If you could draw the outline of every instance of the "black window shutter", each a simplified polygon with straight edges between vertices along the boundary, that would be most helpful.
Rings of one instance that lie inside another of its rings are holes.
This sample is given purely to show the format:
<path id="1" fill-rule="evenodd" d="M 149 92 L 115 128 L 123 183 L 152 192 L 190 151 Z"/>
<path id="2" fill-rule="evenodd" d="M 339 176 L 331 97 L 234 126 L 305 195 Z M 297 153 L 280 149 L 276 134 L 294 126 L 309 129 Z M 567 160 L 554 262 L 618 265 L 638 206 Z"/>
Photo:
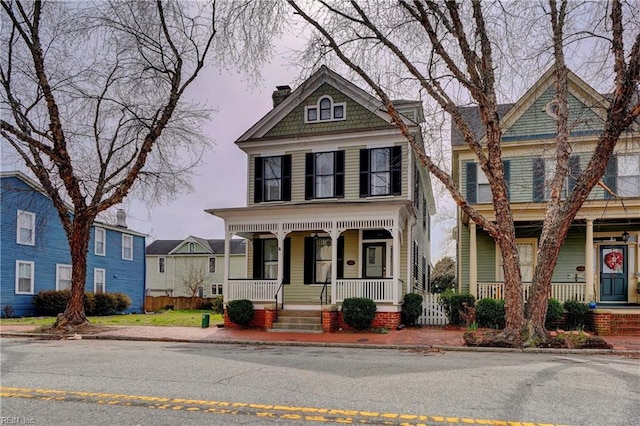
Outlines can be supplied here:
<path id="1" fill-rule="evenodd" d="M 282 201 L 290 201 L 291 199 L 291 155 L 283 155 L 282 158 Z"/>
<path id="2" fill-rule="evenodd" d="M 402 146 L 395 146 L 392 148 L 391 163 L 391 193 L 394 195 L 401 195 L 402 189 L 402 177 L 401 173 L 402 167 Z"/>
<path id="3" fill-rule="evenodd" d="M 337 278 L 340 279 L 344 278 L 344 236 L 340 236 L 338 239 L 337 254 Z"/>
<path id="4" fill-rule="evenodd" d="M 545 162 L 543 158 L 539 157 L 535 157 L 533 160 L 533 202 L 541 202 L 544 200 L 545 188 Z"/>
<path id="5" fill-rule="evenodd" d="M 284 243 L 284 250 L 283 259 L 284 263 L 283 274 L 283 284 L 290 284 L 291 266 L 291 238 L 285 238 Z"/>
<path id="6" fill-rule="evenodd" d="M 580 156 L 574 155 L 569 157 L 568 162 L 569 160 L 569 165 L 568 188 L 568 192 L 571 193 L 575 187 L 577 183 L 577 179 L 581 171 L 580 166 Z"/>
<path id="7" fill-rule="evenodd" d="M 263 244 L 264 240 L 260 239 L 253 239 L 253 278 L 254 280 L 263 278 Z"/>
<path id="8" fill-rule="evenodd" d="M 477 203 L 477 164 L 473 162 L 466 163 L 466 193 L 467 201 L 471 204 Z"/>
<path id="9" fill-rule="evenodd" d="M 254 164 L 255 164 L 254 169 L 255 174 L 254 175 L 254 202 L 258 203 L 263 201 L 263 165 L 264 159 L 261 157 L 256 157 Z"/>
<path id="10" fill-rule="evenodd" d="M 603 178 L 603 183 L 610 189 L 613 194 L 608 191 L 605 190 L 605 199 L 610 199 L 614 198 L 614 194 L 617 193 L 617 173 L 618 175 L 617 166 L 617 157 L 613 154 L 607 164 Z"/>
<path id="11" fill-rule="evenodd" d="M 305 199 L 309 200 L 314 198 L 314 192 L 315 187 L 314 183 L 315 159 L 315 153 L 306 153 L 305 160 Z"/>
<path id="12" fill-rule="evenodd" d="M 334 181 L 334 196 L 337 198 L 344 198 L 344 184 L 345 180 L 344 176 L 345 172 L 345 151 L 336 151 L 334 155 L 334 170 L 335 174 Z"/>
<path id="13" fill-rule="evenodd" d="M 510 200 L 510 194 L 511 190 L 510 185 L 510 160 L 503 160 L 504 178 L 507 189 L 507 199 Z"/>
<path id="14" fill-rule="evenodd" d="M 304 284 L 312 284 L 314 280 L 314 267 L 315 261 L 314 238 L 312 237 L 305 237 L 304 242 Z"/>
<path id="15" fill-rule="evenodd" d="M 368 197 L 370 193 L 370 153 L 368 149 L 360 149 L 360 198 Z"/>

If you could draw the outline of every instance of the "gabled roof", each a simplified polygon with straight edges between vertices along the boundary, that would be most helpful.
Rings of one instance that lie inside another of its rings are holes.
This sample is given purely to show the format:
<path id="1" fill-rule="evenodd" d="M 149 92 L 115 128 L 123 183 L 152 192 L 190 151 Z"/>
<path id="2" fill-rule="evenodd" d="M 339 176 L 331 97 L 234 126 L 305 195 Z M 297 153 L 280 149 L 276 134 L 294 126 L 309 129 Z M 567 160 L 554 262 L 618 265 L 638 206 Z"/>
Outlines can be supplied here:
<path id="1" fill-rule="evenodd" d="M 184 240 L 156 240 L 146 247 L 146 255 L 169 255 L 175 253 L 177 249 L 186 243 L 191 242 L 196 242 L 207 249 L 207 253 L 183 253 L 188 255 L 191 254 L 195 255 L 210 254 L 224 254 L 224 239 L 205 239 L 191 236 Z M 244 239 L 230 239 L 230 254 L 244 254 L 246 243 Z"/>
<path id="2" fill-rule="evenodd" d="M 21 171 L 0 171 L 0 178 L 15 178 L 21 180 L 35 191 L 50 199 L 49 196 L 39 183 Z M 95 220 L 93 226 L 99 227 L 137 236 L 146 237 L 146 234 L 123 227 L 118 226 Z M 66 202 L 64 203 L 70 213 L 73 213 L 73 206 Z"/>
<path id="3" fill-rule="evenodd" d="M 538 80 L 515 104 L 507 103 L 498 105 L 498 114 L 501 119 L 500 124 L 504 134 L 555 82 L 554 68 L 550 67 Z M 607 98 L 599 93 L 574 73 L 569 70 L 568 77 L 569 93 L 591 108 L 595 114 L 604 120 L 606 116 L 606 108 L 609 104 Z M 460 111 L 463 118 L 476 138 L 478 142 L 482 143 L 486 133 L 486 129 L 479 116 L 479 109 L 476 105 L 468 107 L 460 107 Z M 457 126 L 452 124 L 451 135 L 451 146 L 465 145 L 462 135 Z"/>
<path id="4" fill-rule="evenodd" d="M 264 136 L 274 126 L 323 84 L 329 84 L 392 126 L 392 121 L 382 102 L 374 96 L 355 85 L 327 67 L 323 64 L 320 69 L 294 90 L 280 103 L 236 140 L 237 144 Z M 408 126 L 415 126 L 419 123 L 401 113 L 407 111 L 407 106 L 410 102 L 419 103 L 419 101 L 413 101 L 401 100 L 398 109 Z M 415 120 L 424 120 L 424 116 L 417 116 Z"/>

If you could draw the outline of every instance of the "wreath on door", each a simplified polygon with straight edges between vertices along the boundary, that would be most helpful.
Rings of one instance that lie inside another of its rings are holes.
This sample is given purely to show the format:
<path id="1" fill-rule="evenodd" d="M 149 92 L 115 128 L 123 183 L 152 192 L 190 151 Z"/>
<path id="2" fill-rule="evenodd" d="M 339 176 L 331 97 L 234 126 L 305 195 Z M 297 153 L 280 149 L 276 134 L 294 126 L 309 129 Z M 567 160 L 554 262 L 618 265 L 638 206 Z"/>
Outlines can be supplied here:
<path id="1" fill-rule="evenodd" d="M 623 253 L 618 251 L 613 251 L 606 254 L 604 258 L 604 261 L 607 267 L 612 270 L 620 269 L 623 264 Z"/>

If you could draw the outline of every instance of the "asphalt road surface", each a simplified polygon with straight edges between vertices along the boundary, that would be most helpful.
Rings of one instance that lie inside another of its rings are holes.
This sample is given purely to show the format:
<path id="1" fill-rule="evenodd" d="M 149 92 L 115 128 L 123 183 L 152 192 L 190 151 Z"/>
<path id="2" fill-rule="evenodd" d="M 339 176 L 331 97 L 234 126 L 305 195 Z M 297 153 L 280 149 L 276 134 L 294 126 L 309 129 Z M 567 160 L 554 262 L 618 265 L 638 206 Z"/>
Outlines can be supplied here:
<path id="1" fill-rule="evenodd" d="M 614 356 L 597 356 L 484 352 L 443 352 L 365 349 L 79 340 L 48 341 L 3 338 L 1 342 L 0 424 L 41 425 L 88 425 L 379 424 L 608 425 L 640 425 L 640 360 Z"/>

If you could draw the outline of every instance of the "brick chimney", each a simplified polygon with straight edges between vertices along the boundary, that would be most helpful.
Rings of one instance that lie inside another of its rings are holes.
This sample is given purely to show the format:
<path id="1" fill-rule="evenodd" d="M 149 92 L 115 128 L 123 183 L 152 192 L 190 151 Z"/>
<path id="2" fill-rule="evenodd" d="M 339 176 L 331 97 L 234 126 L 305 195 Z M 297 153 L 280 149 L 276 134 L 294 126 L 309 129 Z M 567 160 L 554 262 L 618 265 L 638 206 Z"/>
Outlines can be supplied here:
<path id="1" fill-rule="evenodd" d="M 276 90 L 274 91 L 272 95 L 273 105 L 274 109 L 277 106 L 289 96 L 291 92 L 291 87 L 287 85 L 282 85 L 284 86 L 276 86 Z"/>

